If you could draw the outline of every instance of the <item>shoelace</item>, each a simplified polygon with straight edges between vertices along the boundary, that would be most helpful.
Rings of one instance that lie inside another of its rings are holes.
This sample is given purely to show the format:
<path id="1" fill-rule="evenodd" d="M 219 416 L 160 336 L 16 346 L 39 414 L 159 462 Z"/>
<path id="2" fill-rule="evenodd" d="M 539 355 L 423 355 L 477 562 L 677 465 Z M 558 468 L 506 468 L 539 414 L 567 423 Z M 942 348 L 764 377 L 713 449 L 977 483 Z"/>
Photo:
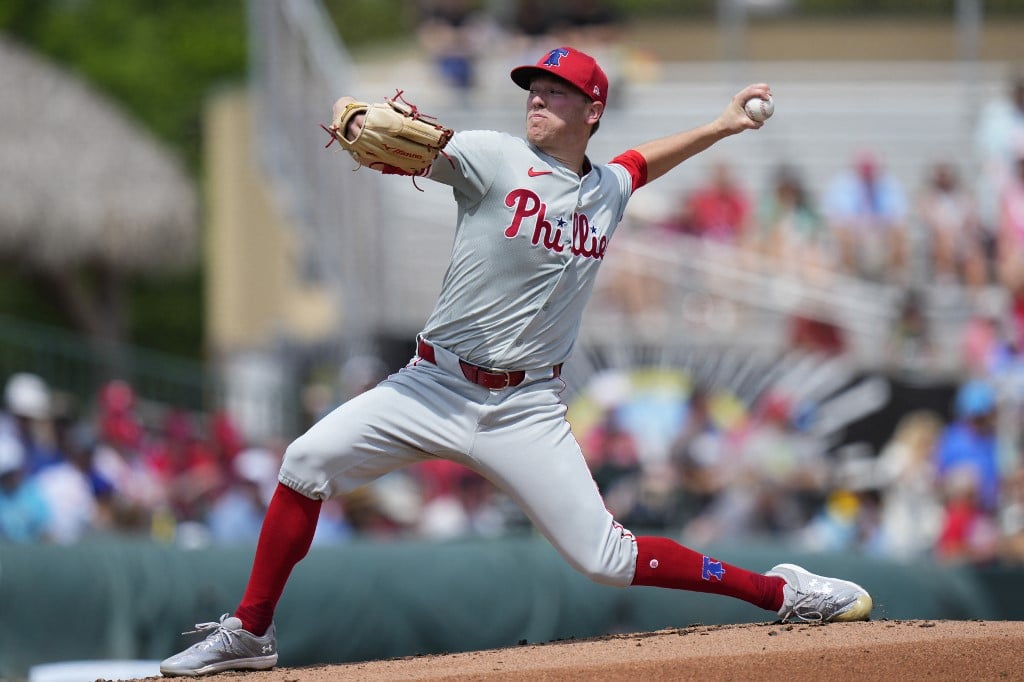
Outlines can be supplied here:
<path id="1" fill-rule="evenodd" d="M 238 633 L 223 626 L 223 621 L 229 617 L 229 613 L 223 614 L 218 622 L 210 622 L 198 623 L 194 625 L 194 630 L 184 632 L 183 634 L 193 634 L 202 633 L 211 630 L 216 630 L 206 636 L 200 644 L 211 642 L 211 637 L 215 635 L 222 635 L 229 643 L 233 637 L 238 637 Z"/>

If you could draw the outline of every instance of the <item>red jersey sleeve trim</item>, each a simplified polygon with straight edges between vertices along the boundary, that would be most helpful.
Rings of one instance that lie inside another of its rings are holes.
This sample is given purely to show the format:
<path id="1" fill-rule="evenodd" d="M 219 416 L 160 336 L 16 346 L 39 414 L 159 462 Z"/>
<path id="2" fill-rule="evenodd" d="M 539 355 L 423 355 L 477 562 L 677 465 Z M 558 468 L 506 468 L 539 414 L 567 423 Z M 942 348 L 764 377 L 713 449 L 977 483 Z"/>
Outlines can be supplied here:
<path id="1" fill-rule="evenodd" d="M 634 192 L 646 184 L 647 180 L 647 163 L 645 157 L 635 150 L 631 149 L 612 159 L 610 163 L 621 165 L 628 171 L 632 179 L 632 191 Z"/>

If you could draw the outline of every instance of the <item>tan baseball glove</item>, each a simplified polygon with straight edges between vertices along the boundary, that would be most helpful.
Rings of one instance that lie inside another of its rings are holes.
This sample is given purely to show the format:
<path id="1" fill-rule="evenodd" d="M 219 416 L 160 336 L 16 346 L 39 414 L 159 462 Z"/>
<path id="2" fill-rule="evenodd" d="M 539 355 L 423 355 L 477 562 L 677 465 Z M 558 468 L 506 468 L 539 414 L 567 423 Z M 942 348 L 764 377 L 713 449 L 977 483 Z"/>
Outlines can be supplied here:
<path id="1" fill-rule="evenodd" d="M 438 124 L 434 118 L 421 113 L 416 106 L 402 99 L 402 91 L 397 91 L 395 96 L 378 103 L 352 102 L 336 115 L 329 128 L 321 125 L 333 138 L 326 146 L 336 141 L 361 165 L 384 173 L 417 176 L 425 175 L 434 161 L 453 135 L 453 131 Z M 345 132 L 350 121 L 360 114 L 365 114 L 362 127 L 355 138 L 350 140 L 345 137 Z"/>

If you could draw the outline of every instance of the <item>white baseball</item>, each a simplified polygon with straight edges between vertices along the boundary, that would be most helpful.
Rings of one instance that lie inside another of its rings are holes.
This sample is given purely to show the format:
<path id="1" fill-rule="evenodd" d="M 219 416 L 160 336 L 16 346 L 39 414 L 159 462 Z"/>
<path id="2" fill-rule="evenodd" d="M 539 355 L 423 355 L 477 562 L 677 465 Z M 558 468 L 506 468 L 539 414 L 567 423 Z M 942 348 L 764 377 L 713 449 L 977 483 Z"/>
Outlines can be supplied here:
<path id="1" fill-rule="evenodd" d="M 766 100 L 757 96 L 747 100 L 744 105 L 744 109 L 747 115 L 754 121 L 762 122 L 771 117 L 774 112 L 774 101 L 770 94 Z"/>

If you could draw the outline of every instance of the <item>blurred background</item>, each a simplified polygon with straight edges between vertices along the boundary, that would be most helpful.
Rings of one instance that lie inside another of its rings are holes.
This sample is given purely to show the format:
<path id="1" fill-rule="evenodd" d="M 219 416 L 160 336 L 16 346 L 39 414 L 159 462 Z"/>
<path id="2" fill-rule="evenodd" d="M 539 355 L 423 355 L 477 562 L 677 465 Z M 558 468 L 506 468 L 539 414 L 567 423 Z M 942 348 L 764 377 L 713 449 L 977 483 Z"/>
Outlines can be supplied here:
<path id="1" fill-rule="evenodd" d="M 641 141 L 702 124 L 748 82 L 771 83 L 777 112 L 762 130 L 726 140 L 635 195 L 602 270 L 566 380 L 569 419 L 610 509 L 630 528 L 663 534 L 757 569 L 762 560 L 806 554 L 882 594 L 883 617 L 1024 617 L 1024 603 L 1002 591 L 1024 574 L 1024 435 L 1024 3 L 1019 0 L 565 0 L 217 0 L 3 0 L 0 8 L 0 383 L 0 677 L 45 679 L 39 666 L 69 660 L 159 659 L 180 648 L 179 631 L 235 607 L 284 447 L 325 412 L 405 365 L 437 295 L 450 250 L 455 211 L 446 188 L 365 172 L 325 143 L 331 103 L 343 93 L 374 101 L 397 91 L 456 130 L 487 128 L 521 134 L 523 97 L 506 74 L 562 43 L 596 55 L 611 78 L 611 99 L 589 157 L 599 163 Z M 465 469 L 440 462 L 404 470 L 325 506 L 313 551 L 281 602 L 283 666 L 489 646 L 641 628 L 765 618 L 692 595 L 623 596 L 566 572 L 511 501 Z M 452 600 L 493 600 L 495 588 L 537 600 L 506 609 L 483 631 Z M 73 609 L 89 615 L 83 629 L 47 640 L 45 624 Z M 486 567 L 485 576 L 448 575 L 462 560 Z"/>

